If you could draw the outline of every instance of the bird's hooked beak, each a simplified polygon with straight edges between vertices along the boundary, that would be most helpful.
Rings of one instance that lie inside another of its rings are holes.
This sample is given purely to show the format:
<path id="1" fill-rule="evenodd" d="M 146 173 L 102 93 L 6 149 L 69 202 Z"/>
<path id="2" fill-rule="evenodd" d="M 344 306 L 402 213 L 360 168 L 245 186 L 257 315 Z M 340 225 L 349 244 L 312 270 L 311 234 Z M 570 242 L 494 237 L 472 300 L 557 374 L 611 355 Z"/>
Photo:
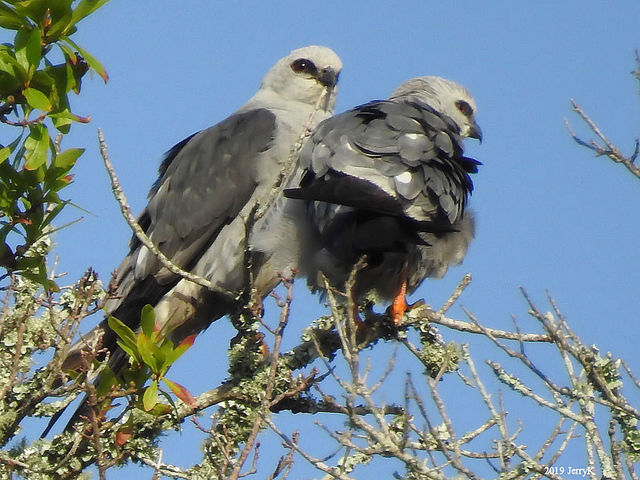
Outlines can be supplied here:
<path id="1" fill-rule="evenodd" d="M 468 137 L 478 139 L 481 144 L 483 136 L 482 131 L 479 125 L 474 121 L 474 122 L 471 127 L 468 134 Z"/>
<path id="2" fill-rule="evenodd" d="M 322 85 L 331 89 L 336 86 L 338 80 L 339 74 L 332 68 L 328 67 L 318 71 L 317 75 L 317 79 Z"/>
<path id="3" fill-rule="evenodd" d="M 320 70 L 318 70 L 315 76 L 316 80 L 324 87 L 321 99 L 321 108 L 325 111 L 333 111 L 333 103 L 335 100 L 335 90 L 338 80 L 339 74 L 332 67 L 327 67 Z"/>

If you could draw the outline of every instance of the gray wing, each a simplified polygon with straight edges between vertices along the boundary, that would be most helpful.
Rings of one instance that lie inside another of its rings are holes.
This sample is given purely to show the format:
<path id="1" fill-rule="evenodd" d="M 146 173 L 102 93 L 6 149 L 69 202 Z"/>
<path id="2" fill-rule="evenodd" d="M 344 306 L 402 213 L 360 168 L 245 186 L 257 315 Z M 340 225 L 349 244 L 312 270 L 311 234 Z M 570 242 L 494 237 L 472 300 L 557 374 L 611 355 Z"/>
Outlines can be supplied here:
<path id="1" fill-rule="evenodd" d="M 373 291 L 383 298 L 394 298 L 403 280 L 408 280 L 409 291 L 413 291 L 426 276 L 442 276 L 449 264 L 460 261 L 473 235 L 473 221 L 463 214 L 472 186 L 469 174 L 477 171 L 477 162 L 464 156 L 459 129 L 453 121 L 423 104 L 400 100 L 372 102 L 331 118 L 320 124 L 301 152 L 301 165 L 307 169 L 299 188 L 285 191 L 287 196 L 306 200 L 309 219 L 316 231 L 315 242 L 309 249 L 314 251 L 304 266 L 311 288 L 324 288 L 319 271 L 335 286 L 343 288 L 355 264 L 363 255 L 367 255 L 367 267 L 359 273 L 352 293 L 358 298 Z"/>
<path id="2" fill-rule="evenodd" d="M 147 206 L 139 218 L 140 225 L 155 245 L 176 264 L 189 271 L 216 238 L 221 229 L 237 215 L 256 189 L 256 157 L 270 148 L 276 126 L 275 114 L 265 109 L 258 109 L 230 116 L 225 120 L 184 140 L 171 149 L 160 166 L 159 177 L 149 193 Z M 122 303 L 108 306 L 113 315 L 130 325 L 134 325 L 138 318 L 140 310 L 145 304 L 155 305 L 180 279 L 165 269 L 134 235 L 130 244 L 130 252 L 118 269 L 118 292 Z"/>
<path id="3" fill-rule="evenodd" d="M 169 151 L 160 166 L 159 175 L 148 196 L 148 205 L 139 217 L 139 224 L 152 241 L 171 261 L 189 271 L 214 242 L 221 229 L 235 218 L 249 200 L 257 186 L 256 161 L 259 154 L 271 148 L 276 126 L 275 114 L 265 109 L 257 109 L 233 115 L 216 125 L 184 139 Z M 107 308 L 111 314 L 135 330 L 139 327 L 141 309 L 147 304 L 156 305 L 181 279 L 168 272 L 134 235 L 130 243 L 130 251 L 117 270 L 117 298 L 108 302 Z M 127 357 L 116 346 L 116 335 L 107 325 L 106 319 L 71 349 L 64 362 L 63 368 L 73 370 L 80 366 L 83 345 L 97 343 L 111 352 L 109 364 L 117 372 Z M 83 401 L 65 427 L 67 432 L 83 413 L 86 405 Z M 64 409 L 53 418 L 41 436 L 46 436 Z M 220 307 L 219 315 L 224 314 L 224 299 L 217 299 Z"/>
<path id="4" fill-rule="evenodd" d="M 448 229 L 461 216 L 473 186 L 468 174 L 477 171 L 478 162 L 463 156 L 462 143 L 458 127 L 447 117 L 439 114 L 424 104 L 402 101 L 375 101 L 331 118 L 320 124 L 301 152 L 301 165 L 309 171 L 299 188 L 286 191 L 289 197 L 320 201 L 393 215 L 401 215 L 410 220 L 435 228 Z"/>

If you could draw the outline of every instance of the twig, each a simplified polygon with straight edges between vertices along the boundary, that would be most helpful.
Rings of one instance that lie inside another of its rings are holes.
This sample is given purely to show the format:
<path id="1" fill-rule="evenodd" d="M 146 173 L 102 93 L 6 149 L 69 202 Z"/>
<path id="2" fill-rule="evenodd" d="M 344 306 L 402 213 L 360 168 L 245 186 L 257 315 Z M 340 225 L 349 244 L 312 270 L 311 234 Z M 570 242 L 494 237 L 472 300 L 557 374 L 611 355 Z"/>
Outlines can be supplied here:
<path id="1" fill-rule="evenodd" d="M 609 427 L 607 431 L 609 439 L 609 449 L 611 456 L 612 463 L 618 478 L 624 479 L 624 474 L 623 467 L 620 454 L 621 450 L 620 446 L 616 440 L 616 419 L 612 417 L 609 422 Z"/>
<path id="2" fill-rule="evenodd" d="M 638 480 L 638 476 L 636 475 L 633 463 L 631 459 L 627 456 L 625 458 L 625 463 L 628 471 L 632 480 Z"/>
<path id="3" fill-rule="evenodd" d="M 579 423 L 584 424 L 584 417 L 574 412 L 565 405 L 559 405 L 545 399 L 541 396 L 537 394 L 527 386 L 521 382 L 519 378 L 507 372 L 499 363 L 489 360 L 485 361 L 492 369 L 499 380 L 514 391 L 532 399 L 540 405 L 548 408 L 557 412 L 561 415 Z"/>
<path id="4" fill-rule="evenodd" d="M 464 332 L 483 335 L 490 334 L 496 338 L 515 340 L 521 342 L 542 342 L 551 343 L 552 339 L 549 335 L 528 333 L 521 334 L 482 326 L 476 323 L 463 321 L 450 318 L 432 310 L 427 306 L 421 306 L 410 311 L 407 315 L 411 318 L 410 322 L 403 323 L 403 326 L 409 326 L 424 320 L 456 330 Z"/>
<path id="5" fill-rule="evenodd" d="M 539 321 L 548 333 L 552 337 L 560 352 L 567 352 L 581 365 L 589 379 L 592 386 L 598 390 L 602 397 L 581 394 L 569 389 L 559 387 L 552 383 L 547 384 L 557 393 L 578 400 L 598 403 L 612 409 L 622 411 L 640 420 L 640 410 L 633 407 L 622 397 L 613 392 L 599 368 L 596 368 L 596 355 L 591 349 L 587 348 L 569 328 L 566 324 L 561 322 L 557 324 L 553 322 L 553 318 L 543 314 L 539 311 L 527 294 L 523 291 L 525 297 L 531 308 L 530 314 Z M 533 372 L 539 375 L 537 371 L 532 369 Z M 527 365 L 527 358 L 524 365 Z"/>
<path id="6" fill-rule="evenodd" d="M 471 282 L 472 278 L 470 273 L 466 273 L 463 277 L 454 291 L 447 300 L 440 308 L 436 313 L 443 316 L 458 299 L 462 293 Z"/>
<path id="7" fill-rule="evenodd" d="M 152 467 L 154 470 L 154 476 L 156 472 L 157 473 L 164 476 L 169 476 L 174 478 L 187 479 L 187 480 L 191 478 L 191 475 L 187 474 L 177 467 L 172 465 L 166 464 L 161 463 L 161 453 L 159 453 L 158 459 L 155 461 L 149 459 L 142 456 L 135 458 L 138 460 L 148 466 Z M 152 480 L 155 480 L 155 475 Z"/>
<path id="8" fill-rule="evenodd" d="M 315 458 L 310 455 L 298 446 L 297 441 L 294 441 L 286 436 L 269 418 L 265 418 L 265 423 L 280 437 L 287 448 L 294 450 L 310 463 L 316 468 L 331 476 L 333 478 L 340 480 L 354 480 L 353 478 L 340 472 L 337 468 L 326 465 L 321 459 Z M 297 439 L 297 436 L 293 437 Z"/>
<path id="9" fill-rule="evenodd" d="M 283 190 L 286 187 L 291 176 L 295 171 L 298 160 L 297 156 L 304 143 L 305 138 L 309 136 L 315 115 L 320 109 L 323 103 L 331 93 L 330 87 L 325 87 L 319 96 L 309 117 L 302 129 L 286 160 L 282 166 L 280 173 L 272 188 L 264 200 L 258 202 L 259 207 L 255 213 L 254 222 L 263 217 L 275 200 L 280 197 Z"/>
<path id="10" fill-rule="evenodd" d="M 284 480 L 287 478 L 290 471 L 293 465 L 293 459 L 294 449 L 290 448 L 285 444 L 282 445 L 289 450 L 286 455 L 280 458 L 276 467 L 272 473 L 266 480 L 274 480 L 281 473 L 283 473 L 282 478 Z M 295 444 L 298 442 L 299 434 L 297 431 L 292 434 L 292 440 Z"/>
<path id="11" fill-rule="evenodd" d="M 290 308 L 293 297 L 293 286 L 294 284 L 292 279 L 287 280 L 283 278 L 282 281 L 286 283 L 287 291 L 287 297 L 282 307 L 278 326 L 275 331 L 275 337 L 268 378 L 260 410 L 255 420 L 250 434 L 229 477 L 230 480 L 234 480 L 246 475 L 240 473 L 240 472 L 254 444 L 271 406 L 276 377 L 280 355 L 280 349 L 284 331 L 289 321 Z M 253 467 L 254 469 L 257 461 L 257 445 L 256 450 Z"/>
<path id="12" fill-rule="evenodd" d="M 640 381 L 633 373 L 631 369 L 628 365 L 624 360 L 620 360 L 623 367 L 634 384 L 635 384 L 636 388 L 640 389 Z"/>
<path id="13" fill-rule="evenodd" d="M 640 50 L 636 49 L 634 53 L 635 53 L 636 69 L 631 72 L 632 76 L 633 75 L 638 81 L 640 85 Z"/>
<path id="14" fill-rule="evenodd" d="M 547 466 L 553 466 L 557 461 L 565 450 L 568 445 L 569 441 L 575 438 L 573 433 L 579 423 L 573 421 L 561 444 L 557 449 L 547 464 Z M 564 422 L 565 418 L 561 418 L 561 422 Z"/>
<path id="15" fill-rule="evenodd" d="M 589 127 L 598 137 L 605 146 L 601 145 L 594 140 L 587 142 L 578 137 L 571 128 L 569 122 L 565 118 L 565 123 L 574 140 L 580 145 L 585 147 L 595 152 L 597 156 L 605 156 L 617 163 L 621 163 L 634 175 L 640 179 L 640 168 L 634 164 L 640 150 L 640 141 L 636 140 L 634 152 L 631 156 L 625 157 L 618 148 L 614 146 L 600 130 L 598 126 L 591 119 L 581 108 L 574 99 L 571 99 L 572 110 L 576 112 Z"/>
<path id="16" fill-rule="evenodd" d="M 455 469 L 461 473 L 465 474 L 467 478 L 478 480 L 478 477 L 470 470 L 463 465 L 461 461 L 460 444 L 456 437 L 456 433 L 453 427 L 452 421 L 447 412 L 444 402 L 437 390 L 437 382 L 427 376 L 426 381 L 430 388 L 431 397 L 446 428 L 451 446 L 447 449 L 439 435 L 435 437 L 445 455 Z M 448 454 L 451 449 L 453 451 L 453 455 Z"/>
<path id="17" fill-rule="evenodd" d="M 0 453 L 0 463 L 3 463 L 10 466 L 17 466 L 23 468 L 27 470 L 31 470 L 31 468 L 29 465 L 14 459 L 7 457 L 2 453 Z"/>

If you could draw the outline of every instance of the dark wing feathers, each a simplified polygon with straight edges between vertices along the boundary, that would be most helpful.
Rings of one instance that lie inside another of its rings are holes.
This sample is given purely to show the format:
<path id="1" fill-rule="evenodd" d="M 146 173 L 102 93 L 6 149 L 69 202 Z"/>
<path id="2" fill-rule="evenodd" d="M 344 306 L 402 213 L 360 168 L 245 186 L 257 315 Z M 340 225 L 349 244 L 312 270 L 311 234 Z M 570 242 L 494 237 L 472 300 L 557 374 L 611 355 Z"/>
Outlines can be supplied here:
<path id="1" fill-rule="evenodd" d="M 301 151 L 301 165 L 308 170 L 307 179 L 300 188 L 307 191 L 302 193 L 294 189 L 286 192 L 288 196 L 328 202 L 374 210 L 382 205 L 385 213 L 397 212 L 399 207 L 408 219 L 423 224 L 430 221 L 451 225 L 461 216 L 472 188 L 469 174 L 477 171 L 478 162 L 463 156 L 459 128 L 451 119 L 436 112 L 429 106 L 413 101 L 387 101 L 371 102 L 322 122 Z"/>
<path id="2" fill-rule="evenodd" d="M 168 167 L 169 167 L 175 158 L 182 149 L 198 132 L 197 132 L 182 140 L 172 147 L 164 156 L 158 169 L 158 178 L 154 183 L 149 193 L 148 197 L 151 197 L 157 190 L 161 184 Z"/>
<path id="3" fill-rule="evenodd" d="M 253 193 L 256 183 L 254 172 L 256 155 L 268 149 L 275 127 L 275 116 L 267 110 L 261 109 L 231 116 L 219 124 L 196 134 L 178 145 L 180 149 L 173 148 L 169 153 L 170 162 L 165 167 L 161 179 L 150 193 L 148 209 L 153 222 L 148 233 L 157 243 L 168 257 L 177 260 L 180 266 L 193 262 L 194 251 L 184 256 L 185 251 L 189 251 L 206 240 L 229 219 L 235 217 Z"/>
<path id="4" fill-rule="evenodd" d="M 402 207 L 397 200 L 381 191 L 376 185 L 368 181 L 339 174 L 323 176 L 305 187 L 305 181 L 314 178 L 308 175 L 302 182 L 303 188 L 288 189 L 286 195 L 290 198 L 300 199 L 308 201 L 316 201 L 342 205 L 355 208 L 370 209 L 374 211 L 391 215 L 402 215 Z M 318 208 L 326 208 L 324 204 Z"/>
<path id="5" fill-rule="evenodd" d="M 471 214 L 463 215 L 472 184 L 469 174 L 475 172 L 479 162 L 463 156 L 462 141 L 459 127 L 450 119 L 421 102 L 397 100 L 371 102 L 324 121 L 316 129 L 301 151 L 300 162 L 305 172 L 299 188 L 285 190 L 285 196 L 305 200 L 313 235 L 309 252 L 301 266 L 311 288 L 323 290 L 325 277 L 337 288 L 344 288 L 355 264 L 365 255 L 367 266 L 358 273 L 352 293 L 357 299 L 373 291 L 383 298 L 391 298 L 397 294 L 401 284 L 406 281 L 410 292 L 427 276 L 442 276 L 450 264 L 460 263 L 473 236 L 473 220 Z"/>
<path id="6" fill-rule="evenodd" d="M 254 192 L 256 184 L 255 159 L 258 154 L 267 150 L 271 143 L 276 125 L 274 114 L 266 109 L 259 109 L 233 115 L 216 125 L 193 135 L 178 143 L 167 153 L 159 169 L 159 178 L 154 184 L 148 196 L 148 204 L 138 220 L 147 234 L 166 256 L 183 268 L 188 269 L 195 264 L 225 224 L 236 216 Z M 131 240 L 131 250 L 118 269 L 120 288 L 126 303 L 139 297 L 152 304 L 154 299 L 159 299 L 178 281 L 177 277 L 163 269 L 153 255 L 146 255 L 135 237 Z M 119 304 L 118 311 L 127 306 Z"/>

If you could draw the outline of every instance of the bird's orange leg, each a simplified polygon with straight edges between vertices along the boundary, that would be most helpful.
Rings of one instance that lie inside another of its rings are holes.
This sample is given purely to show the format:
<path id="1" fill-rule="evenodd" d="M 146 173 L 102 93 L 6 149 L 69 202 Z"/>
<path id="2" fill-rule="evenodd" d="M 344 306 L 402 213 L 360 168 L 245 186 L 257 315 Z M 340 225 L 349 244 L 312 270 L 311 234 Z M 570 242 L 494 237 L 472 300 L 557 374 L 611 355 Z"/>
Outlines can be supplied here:
<path id="1" fill-rule="evenodd" d="M 408 308 L 408 303 L 407 305 L 406 298 L 407 284 L 406 275 L 403 276 L 400 288 L 398 292 L 395 296 L 392 302 L 391 307 L 391 317 L 394 325 L 399 325 L 404 315 Z"/>

